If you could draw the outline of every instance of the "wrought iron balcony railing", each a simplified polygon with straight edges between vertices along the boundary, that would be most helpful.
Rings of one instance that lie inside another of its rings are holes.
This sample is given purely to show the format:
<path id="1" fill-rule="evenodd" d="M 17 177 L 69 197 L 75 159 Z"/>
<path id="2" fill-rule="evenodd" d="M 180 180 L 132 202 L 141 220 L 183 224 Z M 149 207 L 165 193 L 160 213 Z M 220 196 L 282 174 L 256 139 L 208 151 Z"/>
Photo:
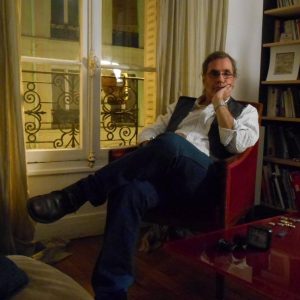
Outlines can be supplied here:
<path id="1" fill-rule="evenodd" d="M 68 72 L 58 71 L 48 72 L 23 70 L 23 74 L 24 125 L 26 145 L 27 149 L 53 149 L 80 148 L 80 130 L 81 126 L 80 121 L 80 89 L 79 72 L 73 70 Z M 136 143 L 138 128 L 138 92 L 143 89 L 143 78 L 131 77 L 124 74 L 118 84 L 113 76 L 102 76 L 101 104 L 100 119 L 100 140 L 101 147 L 108 148 L 131 145 Z"/>

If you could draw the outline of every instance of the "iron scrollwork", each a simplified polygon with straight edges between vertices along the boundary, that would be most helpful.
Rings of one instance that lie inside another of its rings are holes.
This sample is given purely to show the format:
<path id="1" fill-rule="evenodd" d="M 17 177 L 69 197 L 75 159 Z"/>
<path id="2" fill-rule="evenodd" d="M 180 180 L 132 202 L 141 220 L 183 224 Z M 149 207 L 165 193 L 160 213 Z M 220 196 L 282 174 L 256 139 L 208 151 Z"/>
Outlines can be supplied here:
<path id="1" fill-rule="evenodd" d="M 122 81 L 116 80 L 114 76 L 102 76 L 101 113 L 101 125 L 105 133 L 104 141 L 117 141 L 119 146 L 125 146 L 135 144 L 137 136 L 138 128 L 138 79 L 134 77 L 130 77 L 123 73 Z"/>
<path id="2" fill-rule="evenodd" d="M 24 94 L 25 118 L 25 127 L 26 143 L 29 148 L 38 148 L 39 144 L 43 144 L 44 149 L 46 144 L 51 145 L 50 148 L 75 148 L 79 146 L 79 75 L 75 73 L 49 72 L 26 71 L 40 80 L 33 81 L 24 81 Z M 51 100 L 42 100 L 42 96 L 48 95 L 52 95 Z M 51 92 L 47 94 L 49 90 L 49 84 Z M 49 76 L 51 76 L 51 80 L 49 80 Z"/>
<path id="3" fill-rule="evenodd" d="M 27 139 L 29 143 L 36 143 L 36 134 L 40 131 L 41 127 L 41 122 L 43 113 L 44 114 L 46 114 L 46 112 L 42 110 L 41 100 L 39 95 L 36 91 L 36 84 L 33 82 L 28 82 L 26 91 L 24 93 L 24 101 L 29 104 L 33 106 L 30 110 L 25 110 L 25 114 L 26 114 L 32 117 L 34 119 L 31 121 L 25 122 L 25 131 L 27 135 Z"/>

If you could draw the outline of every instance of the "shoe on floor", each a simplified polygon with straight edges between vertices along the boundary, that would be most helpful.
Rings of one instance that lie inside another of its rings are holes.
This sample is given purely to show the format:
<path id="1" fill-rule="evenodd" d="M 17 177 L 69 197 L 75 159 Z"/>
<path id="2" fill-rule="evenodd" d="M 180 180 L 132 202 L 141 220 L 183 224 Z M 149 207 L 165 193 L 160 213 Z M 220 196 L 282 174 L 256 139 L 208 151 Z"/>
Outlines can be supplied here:
<path id="1" fill-rule="evenodd" d="M 37 196 L 30 198 L 27 203 L 27 208 L 30 216 L 34 220 L 40 223 L 50 223 L 54 222 L 58 220 L 67 214 L 72 213 L 78 210 L 79 208 L 85 201 L 80 202 L 72 195 L 62 191 L 53 191 L 52 193 Z"/>

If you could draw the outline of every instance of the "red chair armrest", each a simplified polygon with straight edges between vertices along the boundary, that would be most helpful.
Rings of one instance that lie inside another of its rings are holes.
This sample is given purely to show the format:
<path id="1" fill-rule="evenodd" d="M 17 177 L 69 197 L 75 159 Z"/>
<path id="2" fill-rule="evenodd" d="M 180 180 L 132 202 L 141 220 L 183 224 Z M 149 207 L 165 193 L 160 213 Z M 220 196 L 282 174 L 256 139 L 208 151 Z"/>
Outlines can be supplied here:
<path id="1" fill-rule="evenodd" d="M 225 178 L 226 176 L 224 202 L 225 216 L 224 223 L 225 227 L 229 227 L 237 223 L 249 210 L 254 205 L 255 195 L 255 187 L 257 163 L 258 147 L 258 142 L 254 146 L 249 148 L 244 152 L 228 159 L 225 162 Z"/>

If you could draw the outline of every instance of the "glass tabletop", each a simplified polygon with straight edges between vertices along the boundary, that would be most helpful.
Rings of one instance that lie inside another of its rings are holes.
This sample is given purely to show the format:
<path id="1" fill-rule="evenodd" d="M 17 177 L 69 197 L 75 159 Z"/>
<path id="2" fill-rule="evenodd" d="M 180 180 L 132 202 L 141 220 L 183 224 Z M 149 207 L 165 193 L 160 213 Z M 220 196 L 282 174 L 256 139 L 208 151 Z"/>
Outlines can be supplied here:
<path id="1" fill-rule="evenodd" d="M 228 229 L 205 234 L 200 234 L 186 239 L 173 241 L 168 242 L 165 246 L 166 251 L 186 260 L 190 263 L 208 266 L 219 273 L 241 281 L 254 290 L 273 299 L 300 299 L 300 214 L 290 214 L 288 215 L 275 217 L 237 226 Z M 272 231 L 272 235 L 269 249 L 265 250 L 247 246 L 246 242 L 249 225 L 262 226 Z"/>

